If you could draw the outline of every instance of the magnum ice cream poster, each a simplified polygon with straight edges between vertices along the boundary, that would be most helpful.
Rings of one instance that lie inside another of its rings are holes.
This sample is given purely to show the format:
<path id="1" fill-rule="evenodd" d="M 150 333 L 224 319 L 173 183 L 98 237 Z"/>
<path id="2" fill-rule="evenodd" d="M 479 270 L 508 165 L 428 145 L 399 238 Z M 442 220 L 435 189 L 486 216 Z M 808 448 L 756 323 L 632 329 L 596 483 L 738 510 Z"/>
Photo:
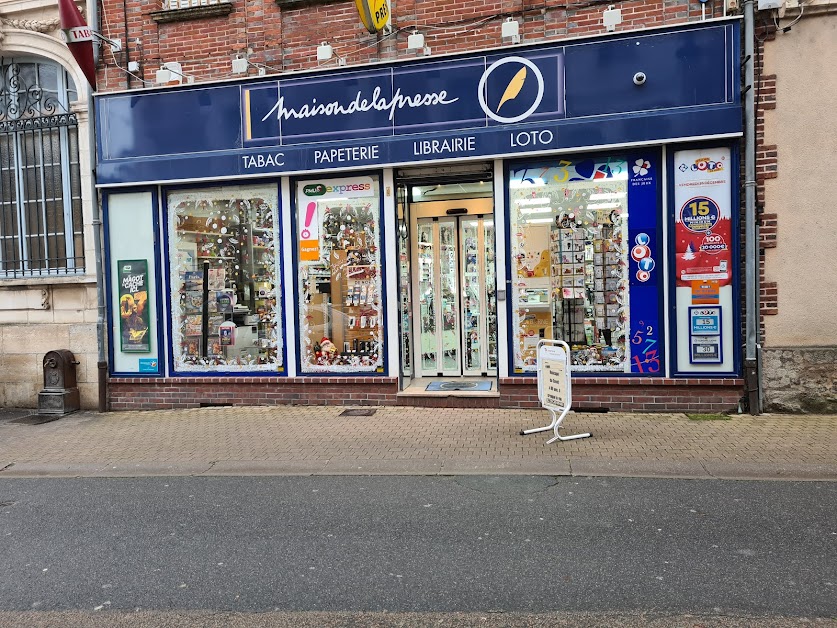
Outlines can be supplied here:
<path id="1" fill-rule="evenodd" d="M 125 352 L 150 352 L 150 317 L 148 299 L 148 265 L 147 260 L 132 260 L 128 261 L 118 261 L 120 334 L 121 350 Z"/>

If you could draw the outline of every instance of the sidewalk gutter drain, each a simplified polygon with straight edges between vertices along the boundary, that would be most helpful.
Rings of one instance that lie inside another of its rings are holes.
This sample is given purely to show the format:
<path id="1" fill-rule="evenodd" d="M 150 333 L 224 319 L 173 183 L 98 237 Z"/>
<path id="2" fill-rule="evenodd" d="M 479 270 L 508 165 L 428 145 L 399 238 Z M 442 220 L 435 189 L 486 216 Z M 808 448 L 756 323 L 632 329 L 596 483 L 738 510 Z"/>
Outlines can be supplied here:
<path id="1" fill-rule="evenodd" d="M 376 409 L 372 408 L 366 409 L 347 409 L 342 412 L 337 416 L 371 416 L 376 413 Z"/>
<path id="2" fill-rule="evenodd" d="M 201 408 L 205 408 L 226 407 L 232 407 L 232 403 L 214 403 L 208 402 L 206 403 L 200 403 L 199 406 Z"/>

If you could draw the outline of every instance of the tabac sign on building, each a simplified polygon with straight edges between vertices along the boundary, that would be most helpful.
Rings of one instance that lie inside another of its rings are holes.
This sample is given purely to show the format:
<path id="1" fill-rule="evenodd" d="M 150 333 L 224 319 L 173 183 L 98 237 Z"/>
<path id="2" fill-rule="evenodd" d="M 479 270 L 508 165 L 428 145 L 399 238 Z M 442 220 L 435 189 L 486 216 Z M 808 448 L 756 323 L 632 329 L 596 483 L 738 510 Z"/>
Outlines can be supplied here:
<path id="1" fill-rule="evenodd" d="M 354 0 L 360 17 L 363 24 L 370 33 L 375 33 L 385 30 L 389 30 L 391 23 L 391 14 L 389 4 L 389 0 Z"/>
<path id="2" fill-rule="evenodd" d="M 579 147 L 654 142 L 671 138 L 738 133 L 742 128 L 739 95 L 737 22 L 674 28 L 653 33 L 562 45 L 550 44 L 504 50 L 287 75 L 205 86 L 103 95 L 97 98 L 99 157 L 97 174 L 100 184 L 289 173 L 531 153 Z M 660 79 L 638 88 L 631 80 L 637 68 Z M 380 8 L 380 0 L 369 0 L 367 7 Z"/>

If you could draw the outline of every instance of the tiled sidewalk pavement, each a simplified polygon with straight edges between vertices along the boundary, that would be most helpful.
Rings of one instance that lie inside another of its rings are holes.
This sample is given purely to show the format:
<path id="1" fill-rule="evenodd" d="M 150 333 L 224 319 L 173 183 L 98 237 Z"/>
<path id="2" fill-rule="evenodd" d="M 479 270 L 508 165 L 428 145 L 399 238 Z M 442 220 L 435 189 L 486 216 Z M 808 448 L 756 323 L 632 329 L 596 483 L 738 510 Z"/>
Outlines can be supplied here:
<path id="1" fill-rule="evenodd" d="M 385 407 L 368 417 L 338 417 L 345 407 L 235 407 L 99 414 L 85 411 L 36 427 L 0 421 L 0 477 L 40 475 L 96 476 L 262 474 L 433 474 L 500 473 L 747 478 L 837 479 L 837 416 L 738 415 L 727 421 L 692 421 L 682 414 L 569 414 L 562 433 L 593 432 L 593 438 L 545 445 L 552 432 L 520 437 L 518 430 L 548 424 L 548 413 L 543 411 Z"/>

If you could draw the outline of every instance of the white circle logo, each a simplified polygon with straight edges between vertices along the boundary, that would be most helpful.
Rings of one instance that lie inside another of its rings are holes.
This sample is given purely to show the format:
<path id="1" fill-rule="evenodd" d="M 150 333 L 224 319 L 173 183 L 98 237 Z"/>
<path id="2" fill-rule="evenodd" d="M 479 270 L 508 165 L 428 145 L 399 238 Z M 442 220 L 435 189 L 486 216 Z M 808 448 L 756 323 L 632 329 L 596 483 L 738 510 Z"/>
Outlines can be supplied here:
<path id="1" fill-rule="evenodd" d="M 478 87 L 478 97 L 480 105 L 487 116 L 500 123 L 515 123 L 525 119 L 533 113 L 541 103 L 544 93 L 544 79 L 538 67 L 531 61 L 521 57 L 513 56 L 501 59 L 490 65 L 481 77 Z M 495 112 L 486 103 L 485 92 L 486 84 L 489 77 L 496 69 L 508 63 L 518 63 L 524 66 L 507 85 Z M 512 117 L 500 116 L 498 112 L 504 103 L 516 98 L 525 83 L 527 76 L 527 69 L 533 73 L 538 85 L 537 94 L 532 105 L 522 114 Z"/>

